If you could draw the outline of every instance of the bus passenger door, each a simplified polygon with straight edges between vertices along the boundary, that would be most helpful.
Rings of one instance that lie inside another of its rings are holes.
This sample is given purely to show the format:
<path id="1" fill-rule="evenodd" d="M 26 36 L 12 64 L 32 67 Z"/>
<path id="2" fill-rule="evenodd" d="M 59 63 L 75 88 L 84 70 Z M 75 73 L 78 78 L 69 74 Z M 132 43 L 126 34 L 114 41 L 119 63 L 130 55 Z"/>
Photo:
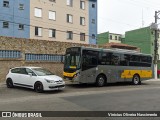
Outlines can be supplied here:
<path id="1" fill-rule="evenodd" d="M 98 59 L 98 51 L 87 50 L 83 50 L 82 61 L 82 68 L 81 77 L 81 81 L 84 83 L 94 83 L 96 78 L 97 72 L 98 67 L 97 69 Z"/>

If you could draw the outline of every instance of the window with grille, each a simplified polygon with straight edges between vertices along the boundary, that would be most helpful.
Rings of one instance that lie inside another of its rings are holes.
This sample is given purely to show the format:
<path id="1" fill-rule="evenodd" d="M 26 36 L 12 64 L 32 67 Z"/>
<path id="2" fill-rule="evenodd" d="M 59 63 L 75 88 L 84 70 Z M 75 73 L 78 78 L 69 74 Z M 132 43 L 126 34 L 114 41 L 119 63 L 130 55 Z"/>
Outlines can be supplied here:
<path id="1" fill-rule="evenodd" d="M 4 0 L 3 3 L 3 7 L 9 7 L 9 0 Z"/>
<path id="2" fill-rule="evenodd" d="M 67 0 L 67 6 L 73 6 L 73 0 Z"/>
<path id="3" fill-rule="evenodd" d="M 3 23 L 3 28 L 9 28 L 9 22 L 5 21 Z"/>
<path id="4" fill-rule="evenodd" d="M 80 41 L 85 41 L 85 33 L 80 33 Z"/>
<path id="5" fill-rule="evenodd" d="M 35 27 L 35 36 L 42 36 L 42 28 L 40 27 Z"/>
<path id="6" fill-rule="evenodd" d="M 80 1 L 80 7 L 81 9 L 85 9 L 85 1 Z"/>
<path id="7" fill-rule="evenodd" d="M 73 16 L 71 14 L 67 14 L 67 22 L 69 23 L 73 23 Z"/>
<path id="8" fill-rule="evenodd" d="M 49 11 L 49 20 L 56 20 L 56 12 L 54 11 Z"/>
<path id="9" fill-rule="evenodd" d="M 35 12 L 35 17 L 42 17 L 42 9 L 40 8 L 35 8 L 34 11 L 35 9 L 34 14 Z"/>
<path id="10" fill-rule="evenodd" d="M 84 17 L 80 17 L 80 25 L 85 25 L 85 18 Z"/>
<path id="11" fill-rule="evenodd" d="M 24 10 L 24 4 L 19 4 L 19 10 Z"/>
<path id="12" fill-rule="evenodd" d="M 54 29 L 49 29 L 49 37 L 51 38 L 55 38 L 56 36 L 56 30 Z"/>
<path id="13" fill-rule="evenodd" d="M 68 40 L 72 40 L 73 38 L 73 32 L 71 31 L 67 31 L 67 38 Z"/>

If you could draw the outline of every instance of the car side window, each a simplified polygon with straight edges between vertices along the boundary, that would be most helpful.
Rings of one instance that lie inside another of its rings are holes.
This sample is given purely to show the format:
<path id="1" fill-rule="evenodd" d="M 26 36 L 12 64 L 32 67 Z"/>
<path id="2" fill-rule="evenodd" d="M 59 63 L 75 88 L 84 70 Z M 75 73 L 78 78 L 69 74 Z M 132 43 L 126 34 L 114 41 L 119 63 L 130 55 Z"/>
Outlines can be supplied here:
<path id="1" fill-rule="evenodd" d="M 23 74 L 28 75 L 27 70 L 26 72 L 26 68 L 20 68 L 20 74 Z"/>
<path id="2" fill-rule="evenodd" d="M 30 69 L 26 68 L 26 70 L 27 74 L 31 73 L 34 77 L 35 76 L 37 75 Z"/>
<path id="3" fill-rule="evenodd" d="M 12 73 L 16 73 L 20 74 L 20 68 L 14 68 L 16 69 L 12 69 L 11 72 Z"/>

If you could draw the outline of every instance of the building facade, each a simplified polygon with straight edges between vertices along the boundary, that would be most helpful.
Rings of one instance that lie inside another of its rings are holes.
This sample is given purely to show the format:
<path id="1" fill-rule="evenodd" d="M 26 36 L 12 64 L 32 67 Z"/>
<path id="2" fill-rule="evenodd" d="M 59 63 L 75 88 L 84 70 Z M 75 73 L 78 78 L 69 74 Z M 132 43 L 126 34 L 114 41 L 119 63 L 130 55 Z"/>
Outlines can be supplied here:
<path id="1" fill-rule="evenodd" d="M 146 27 L 138 29 L 129 31 L 128 30 L 125 34 L 125 41 L 124 39 L 123 43 L 131 45 L 133 45 L 140 48 L 142 53 L 151 54 L 153 57 L 154 55 L 154 46 L 155 34 L 154 30 L 150 29 L 150 27 Z M 158 61 L 158 69 L 160 69 L 160 49 L 159 47 L 158 52 L 159 56 Z M 160 43 L 160 30 L 158 33 L 158 43 Z"/>
<path id="2" fill-rule="evenodd" d="M 2 10 L 3 17 L 0 16 L 0 20 L 2 20 L 0 28 L 0 30 L 4 32 L 1 32 L 0 35 L 3 36 L 20 37 L 33 39 L 44 40 L 58 41 L 67 42 L 79 43 L 88 44 L 96 44 L 97 28 L 97 0 L 11 0 L 0 0 L 1 4 L 3 5 Z M 5 23 L 6 25 L 8 21 L 9 26 L 5 28 Z M 24 29 L 18 30 L 20 29 L 17 29 L 18 26 Z M 3 4 L 7 3 L 9 5 L 8 6 Z"/>
<path id="3" fill-rule="evenodd" d="M 114 33 L 106 32 L 104 33 L 98 34 L 98 41 L 97 39 L 98 44 L 102 44 L 111 43 L 121 43 L 122 37 L 122 36 L 123 35 Z"/>
<path id="4" fill-rule="evenodd" d="M 129 31 L 128 30 L 125 34 L 125 40 L 122 42 L 129 45 L 133 45 L 138 47 L 140 48 L 142 53 L 151 54 L 153 55 L 154 53 L 154 31 L 149 28 L 151 27 L 146 27 L 138 29 Z"/>
<path id="5" fill-rule="evenodd" d="M 29 38 L 30 36 L 30 31 L 29 26 L 24 26 L 26 23 L 26 25 L 30 25 L 30 17 L 29 13 L 30 9 L 29 10 L 30 4 L 30 0 L 0 0 L 0 36 L 7 36 L 14 37 L 25 38 Z"/>

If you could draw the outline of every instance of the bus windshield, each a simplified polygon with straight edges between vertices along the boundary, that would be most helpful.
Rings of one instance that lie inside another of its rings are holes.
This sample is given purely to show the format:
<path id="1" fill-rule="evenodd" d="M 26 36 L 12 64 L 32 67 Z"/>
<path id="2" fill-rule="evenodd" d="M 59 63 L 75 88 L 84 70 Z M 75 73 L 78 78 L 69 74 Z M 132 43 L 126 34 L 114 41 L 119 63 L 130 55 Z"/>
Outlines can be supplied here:
<path id="1" fill-rule="evenodd" d="M 65 67 L 64 65 L 65 68 L 78 69 L 80 68 L 80 54 L 78 53 L 67 53 L 65 57 L 65 65 L 64 63 Z"/>

